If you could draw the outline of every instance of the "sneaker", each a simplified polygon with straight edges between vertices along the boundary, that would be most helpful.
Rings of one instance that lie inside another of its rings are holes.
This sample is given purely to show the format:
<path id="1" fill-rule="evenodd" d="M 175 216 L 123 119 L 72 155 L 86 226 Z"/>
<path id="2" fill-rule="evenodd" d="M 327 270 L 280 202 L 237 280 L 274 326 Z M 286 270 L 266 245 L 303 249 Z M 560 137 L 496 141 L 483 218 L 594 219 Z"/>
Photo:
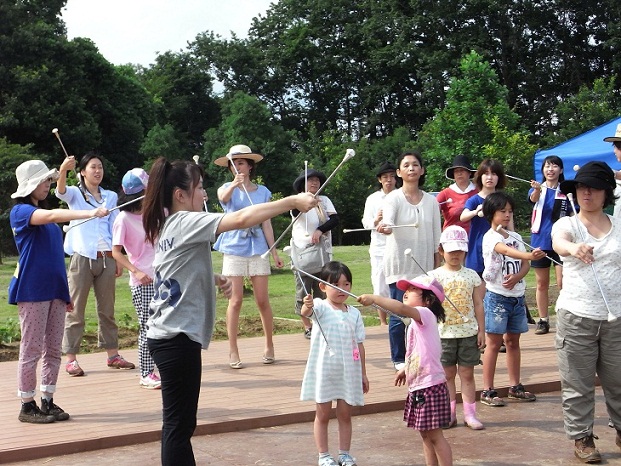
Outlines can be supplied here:
<path id="1" fill-rule="evenodd" d="M 34 400 L 27 403 L 22 403 L 21 409 L 18 417 L 19 421 L 24 422 L 42 424 L 55 422 L 55 417 L 52 415 L 43 413 L 37 406 Z"/>
<path id="2" fill-rule="evenodd" d="M 506 346 L 504 342 L 503 342 L 500 347 L 499 349 L 499 353 L 506 353 Z"/>
<path id="3" fill-rule="evenodd" d="M 140 387 L 147 389 L 161 389 L 161 381 L 159 377 L 155 373 L 151 372 L 146 376 L 140 378 Z"/>
<path id="4" fill-rule="evenodd" d="M 585 463 L 597 463 L 601 462 L 601 457 L 600 453 L 596 447 L 594 443 L 594 438 L 598 438 L 592 434 L 580 439 L 575 440 L 575 447 L 574 452 L 575 456 Z"/>
<path id="5" fill-rule="evenodd" d="M 355 460 L 350 454 L 346 453 L 347 454 L 339 454 L 338 465 L 341 466 L 357 466 Z"/>
<path id="6" fill-rule="evenodd" d="M 550 327 L 549 322 L 547 321 L 539 320 L 536 325 L 536 329 L 534 333 L 538 335 L 546 334 L 549 333 Z"/>
<path id="7" fill-rule="evenodd" d="M 72 360 L 74 361 L 67 362 L 65 366 L 66 372 L 71 376 L 83 376 L 84 372 L 79 365 L 77 361 L 78 360 Z"/>
<path id="8" fill-rule="evenodd" d="M 508 391 L 508 395 L 509 399 L 512 399 L 520 401 L 536 401 L 536 397 L 533 393 L 526 391 L 521 383 L 517 384 L 517 385 L 510 387 Z"/>
<path id="9" fill-rule="evenodd" d="M 68 420 L 71 416 L 53 402 L 53 399 L 47 400 L 45 398 L 41 398 L 41 407 L 40 411 L 46 415 L 50 415 L 54 417 L 55 421 L 61 421 Z"/>
<path id="10" fill-rule="evenodd" d="M 135 365 L 132 363 L 127 361 L 121 356 L 119 354 L 107 359 L 107 364 L 109 368 L 120 369 L 134 369 Z"/>
<path id="11" fill-rule="evenodd" d="M 312 328 L 306 328 L 304 331 L 304 337 L 307 339 L 311 339 L 312 332 Z"/>
<path id="12" fill-rule="evenodd" d="M 480 397 L 480 402 L 489 406 L 498 407 L 505 406 L 505 403 L 503 399 L 499 397 L 497 391 L 491 388 L 490 389 L 482 391 Z"/>
<path id="13" fill-rule="evenodd" d="M 318 466 L 339 466 L 337 462 L 334 460 L 332 456 L 329 455 L 327 456 L 319 459 L 318 464 Z"/>

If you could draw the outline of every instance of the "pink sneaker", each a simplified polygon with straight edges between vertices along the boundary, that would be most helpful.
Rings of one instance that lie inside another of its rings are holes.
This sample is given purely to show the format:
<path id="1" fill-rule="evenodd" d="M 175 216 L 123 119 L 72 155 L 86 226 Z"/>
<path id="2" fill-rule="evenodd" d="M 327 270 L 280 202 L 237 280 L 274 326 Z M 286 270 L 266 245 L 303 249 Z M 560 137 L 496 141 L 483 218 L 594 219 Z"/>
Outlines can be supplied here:
<path id="1" fill-rule="evenodd" d="M 120 369 L 134 369 L 135 365 L 132 363 L 127 361 L 121 356 L 118 354 L 113 357 L 107 359 L 107 364 L 109 368 Z"/>
<path id="2" fill-rule="evenodd" d="M 77 361 L 78 360 L 72 360 L 74 361 L 67 362 L 65 366 L 66 372 L 71 376 L 83 376 L 84 372 L 79 365 Z"/>
<path id="3" fill-rule="evenodd" d="M 145 376 L 140 378 L 140 387 L 147 389 L 161 389 L 161 380 L 156 374 L 152 372 Z"/>

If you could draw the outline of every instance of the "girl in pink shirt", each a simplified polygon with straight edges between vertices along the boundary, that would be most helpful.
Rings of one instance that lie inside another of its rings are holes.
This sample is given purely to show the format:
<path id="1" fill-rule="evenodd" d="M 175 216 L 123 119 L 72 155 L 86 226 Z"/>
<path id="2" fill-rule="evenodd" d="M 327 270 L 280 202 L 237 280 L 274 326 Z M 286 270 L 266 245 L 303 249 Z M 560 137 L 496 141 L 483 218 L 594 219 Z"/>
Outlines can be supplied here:
<path id="1" fill-rule="evenodd" d="M 119 196 L 118 205 L 136 200 L 131 204 L 122 208 L 113 225 L 112 254 L 117 263 L 129 270 L 129 281 L 133 302 L 139 321 L 139 362 L 141 374 L 140 387 L 147 389 L 161 389 L 161 380 L 155 372 L 155 364 L 149 353 L 146 341 L 146 326 L 149 315 L 149 304 L 154 295 L 153 274 L 154 249 L 152 244 L 146 241 L 141 215 L 142 203 L 139 199 L 143 197 L 148 183 L 148 175 L 142 168 L 134 168 L 126 173 L 122 180 L 122 187 L 123 191 Z M 123 255 L 123 248 L 127 255 Z"/>
<path id="2" fill-rule="evenodd" d="M 445 374 L 441 361 L 441 342 L 437 326 L 437 321 L 444 321 L 444 309 L 441 304 L 444 300 L 444 289 L 438 281 L 427 275 L 421 275 L 412 280 L 399 280 L 396 285 L 398 289 L 404 291 L 403 302 L 375 295 L 360 295 L 358 301 L 364 305 L 376 304 L 398 315 L 410 317 L 412 321 L 407 328 L 406 339 L 406 356 L 405 367 L 397 372 L 394 385 L 400 386 L 407 383 L 409 391 L 404 412 L 404 419 L 409 427 L 419 431 L 423 440 L 424 452 L 427 465 L 452 465 L 452 449 L 443 434 L 443 428 L 448 427 L 450 420 L 450 403 Z"/>

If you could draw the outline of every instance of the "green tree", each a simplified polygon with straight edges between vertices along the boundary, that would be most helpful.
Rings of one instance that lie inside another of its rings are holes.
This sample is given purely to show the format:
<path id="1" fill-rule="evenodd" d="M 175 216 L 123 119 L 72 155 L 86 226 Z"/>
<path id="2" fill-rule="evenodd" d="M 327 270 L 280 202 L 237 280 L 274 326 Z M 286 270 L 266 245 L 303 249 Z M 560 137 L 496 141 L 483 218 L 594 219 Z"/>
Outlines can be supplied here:
<path id="1" fill-rule="evenodd" d="M 174 128 L 169 124 L 162 126 L 158 123 L 154 127 L 150 129 L 140 149 L 140 153 L 147 159 L 152 162 L 158 157 L 162 156 L 170 160 L 174 160 L 179 158 L 179 154 L 183 151 L 181 143 L 176 136 Z"/>
<path id="2" fill-rule="evenodd" d="M 292 134 L 285 131 L 266 106 L 257 99 L 242 92 L 237 92 L 222 99 L 222 120 L 219 126 L 208 130 L 204 137 L 204 157 L 211 162 L 227 153 L 230 147 L 237 144 L 244 144 L 263 155 L 265 159 L 257 166 L 257 172 L 262 178 L 266 186 L 274 193 L 278 192 L 289 193 L 291 183 L 297 171 L 293 161 Z M 208 170 L 208 187 L 215 189 L 224 182 L 230 180 L 231 175 L 227 170 L 219 169 L 210 162 Z M 215 198 L 210 192 L 210 198 Z"/>
<path id="3" fill-rule="evenodd" d="M 175 131 L 175 138 L 180 141 L 181 147 L 175 158 L 188 158 L 202 150 L 204 132 L 218 125 L 220 117 L 219 103 L 212 94 L 213 88 L 213 81 L 208 61 L 189 52 L 167 52 L 156 57 L 156 62 L 148 69 L 139 70 L 138 76 L 158 106 L 157 122 L 162 126 L 171 125 Z"/>
<path id="4" fill-rule="evenodd" d="M 592 85 L 585 85 L 581 87 L 578 93 L 569 97 L 557 105 L 555 112 L 557 118 L 554 127 L 555 131 L 549 133 L 542 143 L 546 146 L 553 146 L 587 131 L 621 115 L 621 95 L 616 86 L 615 76 L 608 79 L 596 79 Z"/>
<path id="5" fill-rule="evenodd" d="M 28 160 L 35 159 L 39 159 L 45 162 L 51 167 L 46 157 L 34 152 L 32 144 L 24 146 L 10 143 L 6 138 L 0 138 L 0 165 L 2 169 L 0 172 L 0 264 L 4 254 L 17 254 L 9 221 L 10 210 L 14 204 L 10 196 L 16 191 L 18 185 L 15 173 L 16 168 L 22 163 Z"/>
<path id="6" fill-rule="evenodd" d="M 467 155 L 475 167 L 484 157 L 481 150 L 493 141 L 495 128 L 490 123 L 497 120 L 497 127 L 513 132 L 518 130 L 519 116 L 511 110 L 507 102 L 507 89 L 499 83 L 498 77 L 488 62 L 476 52 L 470 52 L 461 62 L 460 73 L 458 77 L 451 78 L 445 106 L 424 126 L 419 138 L 426 166 L 428 190 L 440 190 L 446 183 L 444 176 L 445 169 L 450 165 L 455 155 L 460 154 Z"/>

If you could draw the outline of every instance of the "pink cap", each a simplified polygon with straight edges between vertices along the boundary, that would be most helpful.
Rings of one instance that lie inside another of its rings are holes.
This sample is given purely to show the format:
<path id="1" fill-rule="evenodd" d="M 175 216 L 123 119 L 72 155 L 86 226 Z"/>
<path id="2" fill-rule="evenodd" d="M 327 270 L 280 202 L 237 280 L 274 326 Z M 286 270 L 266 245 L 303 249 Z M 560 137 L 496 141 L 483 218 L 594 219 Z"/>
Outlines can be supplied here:
<path id="1" fill-rule="evenodd" d="M 397 281 L 396 285 L 399 290 L 406 291 L 411 286 L 413 286 L 420 289 L 432 291 L 441 303 L 445 300 L 445 296 L 443 288 L 441 284 L 435 279 L 427 275 L 421 275 L 411 280 L 401 280 Z"/>
<path id="2" fill-rule="evenodd" d="M 445 252 L 462 251 L 468 252 L 468 235 L 464 228 L 456 225 L 452 225 L 447 227 L 441 234 L 440 239 L 440 243 Z"/>

